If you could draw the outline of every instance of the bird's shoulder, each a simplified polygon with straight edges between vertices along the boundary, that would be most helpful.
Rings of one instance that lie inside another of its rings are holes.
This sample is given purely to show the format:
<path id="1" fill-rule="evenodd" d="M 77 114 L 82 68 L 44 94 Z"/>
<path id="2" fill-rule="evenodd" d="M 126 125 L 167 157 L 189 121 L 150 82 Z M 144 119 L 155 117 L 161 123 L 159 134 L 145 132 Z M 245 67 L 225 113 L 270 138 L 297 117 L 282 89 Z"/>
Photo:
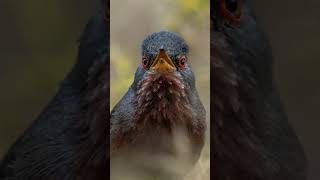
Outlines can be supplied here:
<path id="1" fill-rule="evenodd" d="M 128 124 L 128 125 L 132 122 L 134 113 L 134 96 L 135 94 L 132 88 L 130 87 L 129 89 L 119 102 L 118 102 L 112 110 L 111 113 L 111 120 L 110 118 L 111 125 L 111 129 L 118 125 L 120 123 L 123 125 Z"/>

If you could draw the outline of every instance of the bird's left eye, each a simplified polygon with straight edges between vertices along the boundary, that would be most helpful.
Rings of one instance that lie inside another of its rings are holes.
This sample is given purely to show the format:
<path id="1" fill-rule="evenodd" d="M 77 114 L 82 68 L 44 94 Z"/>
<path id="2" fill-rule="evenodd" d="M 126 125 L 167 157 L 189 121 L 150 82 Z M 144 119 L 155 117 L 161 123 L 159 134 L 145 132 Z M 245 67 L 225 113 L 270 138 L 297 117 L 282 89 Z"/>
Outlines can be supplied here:
<path id="1" fill-rule="evenodd" d="M 234 25 L 238 25 L 240 24 L 240 20 L 242 15 L 243 5 L 243 0 L 221 0 L 221 10 L 222 16 L 228 20 L 229 22 L 230 23 Z"/>
<path id="2" fill-rule="evenodd" d="M 181 55 L 178 59 L 178 65 L 180 69 L 184 69 L 186 65 L 187 59 L 187 58 L 184 54 L 182 57 Z"/>
<path id="3" fill-rule="evenodd" d="M 149 65 L 149 62 L 146 56 L 143 56 L 142 59 L 142 66 L 145 68 L 143 69 L 147 69 Z"/>

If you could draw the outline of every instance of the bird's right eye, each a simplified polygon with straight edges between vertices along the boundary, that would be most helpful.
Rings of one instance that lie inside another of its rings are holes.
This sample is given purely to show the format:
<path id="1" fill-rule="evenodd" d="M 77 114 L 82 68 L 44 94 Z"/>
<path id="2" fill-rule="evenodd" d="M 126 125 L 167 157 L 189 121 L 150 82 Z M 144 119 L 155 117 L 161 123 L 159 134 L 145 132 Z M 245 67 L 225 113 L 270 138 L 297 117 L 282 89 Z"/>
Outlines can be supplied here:
<path id="1" fill-rule="evenodd" d="M 149 65 L 149 62 L 146 56 L 143 56 L 142 59 L 142 65 L 144 69 L 147 69 Z"/>

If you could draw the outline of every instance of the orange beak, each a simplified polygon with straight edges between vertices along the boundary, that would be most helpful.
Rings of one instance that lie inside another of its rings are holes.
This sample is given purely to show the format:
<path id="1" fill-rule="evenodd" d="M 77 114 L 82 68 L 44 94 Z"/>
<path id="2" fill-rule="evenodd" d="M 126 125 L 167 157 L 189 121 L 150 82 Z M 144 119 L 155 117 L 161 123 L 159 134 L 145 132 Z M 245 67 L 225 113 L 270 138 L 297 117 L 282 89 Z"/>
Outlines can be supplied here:
<path id="1" fill-rule="evenodd" d="M 170 73 L 175 71 L 176 69 L 175 65 L 174 64 L 170 57 L 168 56 L 164 49 L 160 49 L 159 53 L 150 67 L 151 72 L 152 71 L 155 71 L 161 73 Z"/>

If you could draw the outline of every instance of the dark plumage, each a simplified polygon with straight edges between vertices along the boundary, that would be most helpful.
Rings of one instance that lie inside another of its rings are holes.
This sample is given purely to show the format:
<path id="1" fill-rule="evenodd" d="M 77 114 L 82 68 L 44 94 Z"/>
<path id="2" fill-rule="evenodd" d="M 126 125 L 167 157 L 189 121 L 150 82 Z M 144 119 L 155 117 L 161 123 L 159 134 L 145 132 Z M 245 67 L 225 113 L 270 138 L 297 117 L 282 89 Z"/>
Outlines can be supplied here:
<path id="1" fill-rule="evenodd" d="M 111 140 L 111 174 L 120 171 L 121 174 L 128 173 L 127 168 L 133 171 L 166 179 L 185 174 L 194 164 L 198 160 L 204 143 L 205 123 L 205 110 L 199 99 L 196 89 L 194 76 L 188 63 L 185 61 L 188 54 L 188 47 L 184 40 L 175 33 L 162 31 L 148 36 L 144 41 L 142 47 L 142 63 L 138 68 L 136 72 L 134 81 L 128 91 L 111 112 L 111 128 L 110 132 Z M 116 175 L 110 176 L 114 178 Z"/>
<path id="2" fill-rule="evenodd" d="M 78 59 L 72 70 L 62 83 L 60 88 L 54 98 L 34 122 L 15 143 L 10 149 L 0 164 L 0 179 L 5 180 L 62 180 L 87 179 L 103 180 L 108 177 L 107 173 L 108 165 L 107 157 L 109 144 L 108 132 L 109 126 L 109 114 L 108 112 L 109 106 L 108 102 L 109 96 L 109 28 L 108 16 L 105 10 L 98 15 L 90 20 L 81 38 L 79 50 Z"/>
<path id="3" fill-rule="evenodd" d="M 297 138 L 289 124 L 272 77 L 272 58 L 271 49 L 269 43 L 264 34 L 258 25 L 247 0 L 242 1 L 212 0 L 211 5 L 211 78 L 212 82 L 211 91 L 211 106 L 213 114 L 213 119 L 211 122 L 211 129 L 213 169 L 212 177 L 216 180 L 302 180 L 306 179 L 306 166 L 304 152 Z M 228 4 L 234 6 L 228 8 Z M 233 2 L 238 2 L 237 6 Z"/>

